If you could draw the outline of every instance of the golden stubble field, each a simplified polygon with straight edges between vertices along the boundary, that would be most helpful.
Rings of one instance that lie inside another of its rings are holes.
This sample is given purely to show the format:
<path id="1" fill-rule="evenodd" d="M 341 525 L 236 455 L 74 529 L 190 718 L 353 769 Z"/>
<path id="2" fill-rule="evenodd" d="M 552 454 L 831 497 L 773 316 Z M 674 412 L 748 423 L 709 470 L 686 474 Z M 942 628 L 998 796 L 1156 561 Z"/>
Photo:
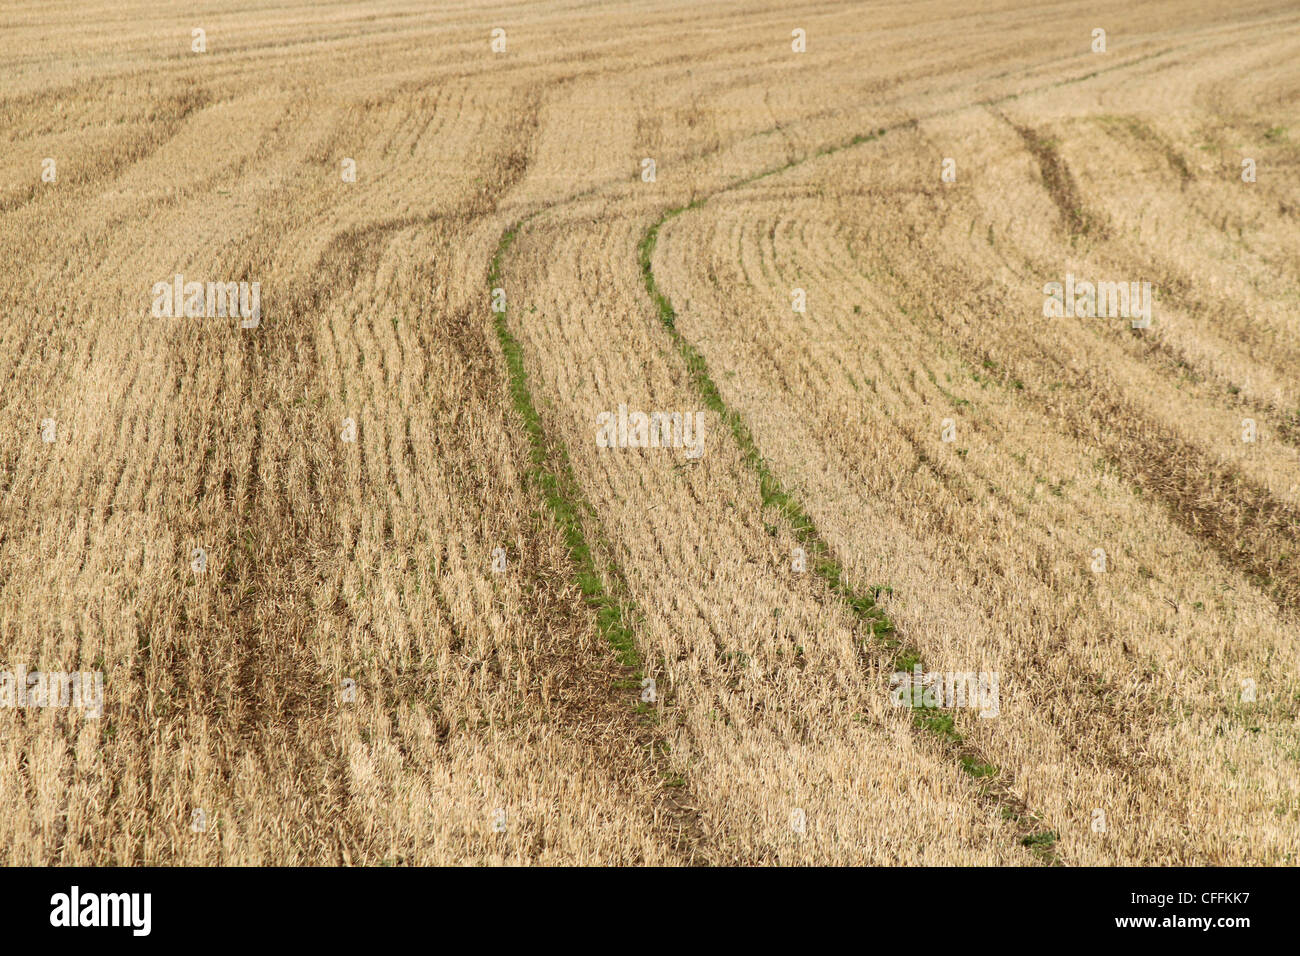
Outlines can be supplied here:
<path id="1" fill-rule="evenodd" d="M 0 680 L 0 862 L 7 864 L 1295 864 L 1300 847 L 1300 9 L 1289 3 L 859 3 L 429 4 L 6 3 L 0 13 Z M 1045 315 L 1045 285 L 1066 279 L 1150 284 L 1150 328 L 1116 316 Z M 897 706 L 893 673 L 994 674 L 996 706 Z M 258 282 L 259 315 L 157 315 L 158 286 Z M 102 674 L 102 712 L 49 700 L 24 674 Z M 670 447 L 635 447 L 637 412 L 664 414 Z"/>

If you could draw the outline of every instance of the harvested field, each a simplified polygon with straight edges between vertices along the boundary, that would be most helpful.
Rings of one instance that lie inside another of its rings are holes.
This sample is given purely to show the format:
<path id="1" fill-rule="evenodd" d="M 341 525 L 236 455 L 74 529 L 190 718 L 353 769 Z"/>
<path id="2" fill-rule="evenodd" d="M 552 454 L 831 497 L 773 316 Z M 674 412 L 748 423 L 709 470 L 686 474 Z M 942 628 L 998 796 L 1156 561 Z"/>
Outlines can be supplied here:
<path id="1" fill-rule="evenodd" d="M 0 257 L 0 863 L 11 865 L 639 864 L 1296 865 L 1300 845 L 1300 8 L 1274 0 L 1035 6 L 1024 1 L 918 2 L 562 4 L 272 3 L 248 8 L 97 0 L 87 5 L 17 3 L 0 10 Z M 99 674 L 100 704 L 58 704 L 32 674 Z M 898 701 L 915 677 L 968 695 Z"/>

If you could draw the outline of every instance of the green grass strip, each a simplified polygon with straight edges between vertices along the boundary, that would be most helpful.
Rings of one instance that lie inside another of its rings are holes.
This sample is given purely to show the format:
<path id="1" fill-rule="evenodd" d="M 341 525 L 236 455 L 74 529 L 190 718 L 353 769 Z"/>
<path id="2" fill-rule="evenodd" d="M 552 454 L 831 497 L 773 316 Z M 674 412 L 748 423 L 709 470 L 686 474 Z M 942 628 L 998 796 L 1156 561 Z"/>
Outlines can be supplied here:
<path id="1" fill-rule="evenodd" d="M 595 609 L 598 630 L 615 650 L 621 665 L 639 671 L 641 663 L 628 617 L 635 610 L 630 600 L 618 601 L 608 591 L 600 574 L 584 528 L 583 515 L 594 513 L 582 496 L 567 453 L 548 442 L 529 388 L 522 347 L 508 327 L 507 311 L 494 313 L 495 329 L 506 360 L 511 398 L 524 423 L 530 446 L 529 476 L 538 486 L 562 533 L 576 570 L 575 579 L 587 604 Z M 488 276 L 489 290 L 501 286 L 500 263 L 523 225 L 520 221 L 503 234 L 491 263 Z"/>
<path id="2" fill-rule="evenodd" d="M 758 476 L 763 507 L 772 507 L 782 514 L 811 559 L 812 568 L 885 649 L 894 651 L 894 669 L 909 672 L 921 659 L 915 651 L 901 646 L 893 623 L 875 601 L 883 587 L 858 590 L 848 582 L 844 570 L 810 516 L 797 500 L 784 488 L 760 452 L 752 433 L 739 414 L 726 405 L 702 355 L 677 329 L 675 308 L 658 286 L 653 272 L 652 261 L 661 227 L 672 218 L 705 205 L 708 199 L 697 199 L 686 205 L 671 208 L 649 227 L 638 247 L 640 268 L 645 287 L 663 325 L 685 362 L 689 375 L 707 407 L 717 414 L 730 430 L 746 461 Z M 912 708 L 914 725 L 956 746 L 963 743 L 950 714 L 921 706 Z M 832 154 L 882 137 L 888 131 L 882 128 L 826 149 L 733 183 L 718 192 L 739 188 L 798 165 L 812 158 Z M 963 769 L 977 778 L 993 775 L 997 770 L 972 758 L 962 760 Z"/>
<path id="3" fill-rule="evenodd" d="M 672 218 L 706 204 L 707 199 L 696 199 L 687 205 L 671 208 L 650 226 L 639 245 L 639 262 L 645 287 L 663 325 L 686 363 L 688 373 L 707 406 L 726 423 L 742 452 L 743 457 L 757 475 L 764 507 L 773 506 L 786 518 L 794 534 L 811 557 L 813 570 L 886 649 L 894 652 L 893 665 L 896 671 L 909 671 L 921 661 L 918 652 L 901 645 L 892 622 L 874 600 L 885 587 L 860 591 L 850 585 L 841 566 L 812 520 L 795 498 L 783 487 L 760 452 L 750 429 L 733 409 L 727 406 L 710 374 L 704 357 L 676 328 L 676 313 L 668 297 L 660 290 L 653 274 L 652 260 L 661 227 Z M 932 707 L 913 706 L 912 715 L 914 726 L 959 749 L 958 756 L 963 770 L 976 779 L 995 777 L 999 771 L 964 749 L 964 742 L 949 713 Z M 824 148 L 813 154 L 727 185 L 717 193 L 739 188 L 806 162 L 812 158 L 828 155 L 880 138 L 888 131 L 884 128 L 856 136 L 841 145 Z M 1060 864 L 1053 848 L 1058 835 L 1050 830 L 1025 835 L 1020 843 L 1046 864 Z M 1024 818 L 1003 804 L 1003 810 L 1023 826 L 1027 824 Z"/>
<path id="4" fill-rule="evenodd" d="M 688 204 L 670 209 L 648 229 L 639 246 L 639 261 L 645 287 L 662 323 L 685 361 L 689 375 L 703 399 L 706 407 L 717 414 L 730 430 L 744 457 L 759 479 L 763 506 L 774 508 L 785 517 L 797 538 L 808 554 L 814 571 L 887 648 L 898 648 L 894 626 L 875 601 L 876 594 L 857 590 L 848 583 L 841 565 L 836 559 L 808 513 L 782 485 L 760 452 L 752 433 L 739 414 L 727 406 L 709 372 L 704 357 L 676 328 L 676 313 L 670 301 L 660 290 L 653 274 L 652 259 L 661 227 L 669 220 L 683 213 L 703 206 L 708 200 L 698 199 Z M 814 155 L 821 156 L 877 139 L 886 133 L 883 128 L 871 133 L 862 134 L 839 146 L 824 149 Z M 738 188 L 793 167 L 806 160 L 796 160 L 734 183 L 725 189 Z"/>

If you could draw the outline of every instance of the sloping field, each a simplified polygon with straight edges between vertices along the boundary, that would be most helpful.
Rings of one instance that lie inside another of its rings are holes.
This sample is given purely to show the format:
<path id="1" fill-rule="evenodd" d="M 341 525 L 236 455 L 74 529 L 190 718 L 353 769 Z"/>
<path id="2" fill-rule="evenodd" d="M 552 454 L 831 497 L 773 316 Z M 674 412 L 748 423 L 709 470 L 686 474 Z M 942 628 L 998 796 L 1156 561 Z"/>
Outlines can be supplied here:
<path id="1" fill-rule="evenodd" d="M 8 4 L 0 8 L 0 256 L 0 864 L 1296 864 L 1300 849 L 1300 9 L 1289 3 L 899 3 L 430 4 L 381 2 L 214 7 L 178 3 Z M 1149 288 L 1150 325 L 1074 309 L 1075 283 Z M 185 315 L 190 283 L 258 283 L 259 312 Z M 972 681 L 970 699 L 898 701 L 900 674 Z M 40 674 L 99 674 L 102 704 L 55 702 Z"/>

